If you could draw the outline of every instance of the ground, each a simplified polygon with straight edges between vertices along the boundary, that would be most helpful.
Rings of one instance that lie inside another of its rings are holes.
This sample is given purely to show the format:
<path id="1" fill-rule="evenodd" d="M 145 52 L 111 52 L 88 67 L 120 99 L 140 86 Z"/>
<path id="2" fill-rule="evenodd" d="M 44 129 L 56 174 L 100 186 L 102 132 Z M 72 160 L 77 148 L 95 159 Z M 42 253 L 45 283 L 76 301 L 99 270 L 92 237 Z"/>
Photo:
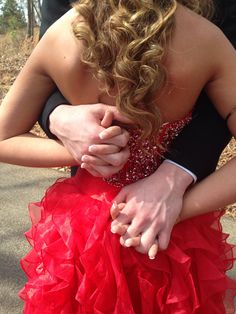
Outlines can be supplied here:
<path id="1" fill-rule="evenodd" d="M 30 54 L 37 41 L 37 31 L 35 38 L 31 40 L 25 38 L 24 32 L 13 32 L 6 35 L 0 35 L 0 49 L 1 53 L 0 60 L 1 78 L 0 93 L 0 101 L 4 96 L 15 79 L 20 70 L 23 66 L 25 62 Z M 219 163 L 218 167 L 222 166 L 228 160 L 235 156 L 236 156 L 236 142 L 233 138 L 222 154 Z M 228 207 L 227 214 L 236 218 L 236 203 Z M 39 135 L 45 136 L 38 125 L 35 125 L 33 131 Z M 66 167 L 58 170 L 67 171 Z"/>

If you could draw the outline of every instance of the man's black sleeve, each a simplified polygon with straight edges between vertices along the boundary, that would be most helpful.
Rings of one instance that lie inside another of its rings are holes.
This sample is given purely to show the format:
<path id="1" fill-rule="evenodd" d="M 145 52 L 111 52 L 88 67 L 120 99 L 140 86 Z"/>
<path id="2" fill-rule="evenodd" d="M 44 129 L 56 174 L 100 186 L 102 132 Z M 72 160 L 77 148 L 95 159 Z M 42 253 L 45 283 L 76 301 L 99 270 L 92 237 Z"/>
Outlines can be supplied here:
<path id="1" fill-rule="evenodd" d="M 194 173 L 197 177 L 199 181 L 214 171 L 221 153 L 224 148 L 228 143 L 231 137 L 231 135 L 224 120 L 219 115 L 214 108 L 210 101 L 204 93 L 202 93 L 198 100 L 196 107 L 193 113 L 193 117 L 192 121 L 181 133 L 172 144 L 169 151 L 166 155 L 166 157 L 188 169 Z M 222 30 L 235 47 L 236 45 L 236 0 L 216 0 L 216 11 L 217 13 L 215 22 Z"/>
<path id="2" fill-rule="evenodd" d="M 41 127 L 49 138 L 55 139 L 56 137 L 55 135 L 50 132 L 49 123 L 49 117 L 52 111 L 57 107 L 62 104 L 67 104 L 68 102 L 60 92 L 61 91 L 57 90 L 51 95 L 43 109 L 38 120 L 39 123 Z"/>
<path id="3" fill-rule="evenodd" d="M 64 0 L 43 0 L 42 5 L 42 20 L 40 30 L 40 39 L 47 29 L 58 19 L 63 15 L 71 8 L 71 3 L 74 1 Z M 49 126 L 49 117 L 52 111 L 59 105 L 69 103 L 59 91 L 55 91 L 48 100 L 43 109 L 40 116 L 38 121 L 40 125 L 49 138 L 56 138 L 50 131 Z"/>
<path id="4" fill-rule="evenodd" d="M 40 38 L 41 38 L 48 28 L 58 19 L 63 15 L 70 9 L 71 9 L 71 3 L 74 1 L 64 0 L 43 0 L 42 5 L 42 20 L 40 28 Z"/>
<path id="5" fill-rule="evenodd" d="M 199 98 L 196 107 L 193 112 L 193 117 L 191 123 L 185 127 L 178 137 L 175 139 L 166 155 L 167 158 L 188 169 L 196 175 L 199 181 L 214 171 L 216 167 L 219 157 L 222 151 L 228 143 L 232 136 L 231 135 L 224 121 L 214 108 L 204 91 Z"/>

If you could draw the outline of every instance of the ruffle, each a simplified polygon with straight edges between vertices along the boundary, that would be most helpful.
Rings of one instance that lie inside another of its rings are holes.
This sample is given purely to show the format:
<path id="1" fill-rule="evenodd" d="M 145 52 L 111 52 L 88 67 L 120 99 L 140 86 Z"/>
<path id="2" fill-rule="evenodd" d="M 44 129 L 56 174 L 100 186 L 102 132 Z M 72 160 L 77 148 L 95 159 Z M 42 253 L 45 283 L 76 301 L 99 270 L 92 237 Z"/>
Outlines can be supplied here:
<path id="1" fill-rule="evenodd" d="M 233 298 L 236 293 L 236 282 L 226 276 L 225 272 L 231 268 L 235 259 L 235 248 L 226 242 L 228 236 L 222 232 L 220 221 L 221 214 L 216 212 L 190 219 L 175 226 L 173 230 L 170 244 L 167 250 L 159 252 L 155 260 L 149 260 L 146 255 L 139 254 L 133 248 L 123 248 L 119 243 L 119 237 L 110 232 L 110 225 L 111 221 L 109 211 L 112 200 L 119 190 L 98 178 L 92 177 L 82 170 L 77 177 L 58 181 L 47 191 L 42 202 L 30 204 L 30 214 L 32 222 L 32 228 L 25 234 L 33 250 L 20 262 L 29 280 L 19 294 L 25 302 L 24 314 L 155 314 L 207 314 L 211 313 L 218 314 L 234 314 Z"/>

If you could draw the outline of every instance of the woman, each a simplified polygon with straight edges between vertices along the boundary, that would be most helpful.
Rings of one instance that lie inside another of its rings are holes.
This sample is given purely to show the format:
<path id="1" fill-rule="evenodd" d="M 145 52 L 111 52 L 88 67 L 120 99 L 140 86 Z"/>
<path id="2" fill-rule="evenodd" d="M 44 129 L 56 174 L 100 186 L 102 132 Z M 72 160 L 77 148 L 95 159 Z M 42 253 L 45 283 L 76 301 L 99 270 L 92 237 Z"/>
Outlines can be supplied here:
<path id="1" fill-rule="evenodd" d="M 140 192 L 148 181 L 155 189 L 156 173 L 163 152 L 171 141 L 191 118 L 191 111 L 201 90 L 205 88 L 221 115 L 225 118 L 231 113 L 227 124 L 236 137 L 234 106 L 236 97 L 235 85 L 236 62 L 235 51 L 218 29 L 205 19 L 185 7 L 185 1 L 116 1 L 108 0 L 100 2 L 85 0 L 77 4 L 74 9 L 53 25 L 37 46 L 0 107 L 0 161 L 28 166 L 74 165 L 75 161 L 59 142 L 37 138 L 29 133 L 46 99 L 56 85 L 72 104 L 104 103 L 115 106 L 130 122 L 127 126 L 130 136 L 130 156 L 127 163 L 119 172 L 104 180 L 91 175 L 86 170 L 92 171 L 89 158 L 85 158 L 75 178 L 59 181 L 48 190 L 42 202 L 30 206 L 33 225 L 27 236 L 34 249 L 22 260 L 22 266 L 26 270 L 29 280 L 19 295 L 25 300 L 25 313 L 224 313 L 234 313 L 232 298 L 236 289 L 236 283 L 224 274 L 231 267 L 234 259 L 232 247 L 226 243 L 219 222 L 220 213 L 213 211 L 224 203 L 235 200 L 234 170 L 236 161 L 232 160 L 221 172 L 189 191 L 180 219 L 212 211 L 208 214 L 183 221 L 175 226 L 168 249 L 158 253 L 153 261 L 133 249 L 120 246 L 119 239 L 110 232 L 109 208 L 116 195 L 130 184 L 137 184 Z M 141 237 L 142 251 L 148 253 L 151 258 L 155 257 L 156 244 L 154 228 L 155 214 Z M 119 126 L 111 126 L 99 136 L 114 136 L 122 131 Z M 190 9 L 201 8 L 199 1 L 187 1 Z M 214 188 L 219 190 L 218 199 L 208 192 Z M 111 119 L 110 113 L 106 113 L 103 122 Z M 223 175 L 226 180 L 215 180 Z M 222 193 L 227 186 L 227 196 Z M 221 301 L 225 295 L 226 305 Z M 205 2 L 204 10 L 210 3 Z M 149 201 L 141 197 L 141 202 Z M 202 197 L 200 207 L 198 197 Z"/>

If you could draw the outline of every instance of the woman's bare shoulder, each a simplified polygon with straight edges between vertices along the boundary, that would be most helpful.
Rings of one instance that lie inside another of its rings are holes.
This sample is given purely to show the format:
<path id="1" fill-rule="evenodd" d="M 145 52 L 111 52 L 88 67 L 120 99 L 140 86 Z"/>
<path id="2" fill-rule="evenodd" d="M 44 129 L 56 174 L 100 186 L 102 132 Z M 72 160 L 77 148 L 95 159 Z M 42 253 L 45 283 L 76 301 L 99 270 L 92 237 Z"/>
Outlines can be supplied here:
<path id="1" fill-rule="evenodd" d="M 213 23 L 207 19 L 194 12 L 187 8 L 179 4 L 176 13 L 176 28 L 178 33 L 187 39 L 186 44 L 192 44 L 193 42 L 198 43 L 201 45 L 205 45 L 205 44 L 209 45 L 220 40 L 226 40 L 225 36 L 221 30 Z"/>
<path id="2" fill-rule="evenodd" d="M 176 14 L 176 23 L 175 34 L 171 43 L 171 51 L 177 52 L 181 52 L 184 57 L 195 62 L 196 65 L 202 66 L 202 64 L 206 64 L 205 69 L 210 76 L 212 71 L 214 72 L 217 64 L 227 53 L 227 51 L 234 50 L 231 44 L 226 37 L 222 31 L 215 25 L 210 21 L 203 17 L 180 5 L 179 4 Z M 176 58 L 176 53 L 174 53 L 174 54 Z"/>
<path id="3" fill-rule="evenodd" d="M 47 31 L 38 44 L 41 45 L 41 52 L 45 58 L 45 66 L 49 75 L 53 80 L 57 81 L 58 77 L 60 77 L 63 72 L 64 76 L 72 71 L 74 73 L 79 73 L 81 69 L 81 55 L 83 47 L 82 42 L 78 40 L 75 36 L 73 32 L 73 22 L 76 17 L 76 12 L 73 8 L 71 10 L 54 23 Z"/>
<path id="4" fill-rule="evenodd" d="M 70 49 L 76 50 L 76 49 L 80 50 L 81 48 L 81 42 L 77 40 L 73 32 L 73 22 L 76 17 L 76 10 L 72 9 L 64 15 L 53 24 L 47 31 L 41 40 L 48 42 L 45 44 L 50 44 L 51 49 L 59 49 L 58 53 L 61 53 L 60 52 L 65 54 L 70 51 Z"/>

